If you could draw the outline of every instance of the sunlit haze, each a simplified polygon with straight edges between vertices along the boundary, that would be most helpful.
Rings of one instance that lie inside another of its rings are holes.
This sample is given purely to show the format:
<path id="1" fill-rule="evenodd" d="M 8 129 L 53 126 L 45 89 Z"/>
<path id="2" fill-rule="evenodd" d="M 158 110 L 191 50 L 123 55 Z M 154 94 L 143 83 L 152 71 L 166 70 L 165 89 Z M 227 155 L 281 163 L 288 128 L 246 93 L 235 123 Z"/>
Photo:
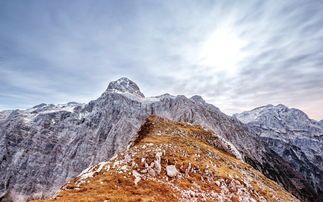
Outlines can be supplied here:
<path id="1" fill-rule="evenodd" d="M 200 54 L 198 65 L 210 67 L 210 71 L 214 70 L 219 72 L 224 71 L 228 73 L 233 73 L 238 70 L 239 61 L 243 56 L 243 51 L 242 49 L 245 44 L 234 31 L 234 28 L 226 26 L 224 27 L 220 27 L 215 30 L 211 35 L 207 37 L 205 41 L 203 41 L 201 49 L 198 49 Z"/>

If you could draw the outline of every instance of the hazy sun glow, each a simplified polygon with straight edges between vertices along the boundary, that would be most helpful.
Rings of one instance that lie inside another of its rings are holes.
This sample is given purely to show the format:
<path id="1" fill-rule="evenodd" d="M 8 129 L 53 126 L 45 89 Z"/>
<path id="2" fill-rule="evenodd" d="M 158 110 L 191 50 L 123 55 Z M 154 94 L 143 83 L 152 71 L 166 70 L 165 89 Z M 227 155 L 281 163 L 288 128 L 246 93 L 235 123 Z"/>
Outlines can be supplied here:
<path id="1" fill-rule="evenodd" d="M 237 62 L 241 59 L 242 55 L 241 49 L 244 45 L 244 41 L 240 39 L 233 31 L 233 30 L 228 27 L 223 27 L 216 29 L 216 31 L 209 36 L 202 44 L 200 49 L 199 64 L 208 67 L 217 72 L 220 71 L 225 71 L 229 73 L 234 73 L 237 69 Z"/>

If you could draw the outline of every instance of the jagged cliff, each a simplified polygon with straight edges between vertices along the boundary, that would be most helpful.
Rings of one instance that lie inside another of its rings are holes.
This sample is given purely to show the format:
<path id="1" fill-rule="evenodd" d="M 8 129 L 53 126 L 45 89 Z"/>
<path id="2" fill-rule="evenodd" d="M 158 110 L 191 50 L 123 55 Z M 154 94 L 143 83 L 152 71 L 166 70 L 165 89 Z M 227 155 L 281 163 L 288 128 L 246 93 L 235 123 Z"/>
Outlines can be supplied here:
<path id="1" fill-rule="evenodd" d="M 267 144 L 274 151 L 285 160 L 291 164 L 293 168 L 303 175 L 311 184 L 319 195 L 323 196 L 323 126 L 318 122 L 309 118 L 305 113 L 297 109 L 289 108 L 281 104 L 276 106 L 270 105 L 259 107 L 253 110 L 234 115 L 238 118 L 238 119 L 252 127 Z"/>
<path id="2" fill-rule="evenodd" d="M 83 171 L 80 175 L 63 186 L 61 191 L 52 199 L 47 201 L 168 201 L 283 201 L 298 201 L 294 196 L 287 192 L 276 183 L 270 180 L 247 164 L 235 157 L 225 141 L 211 131 L 206 130 L 199 126 L 183 123 L 173 122 L 154 115 L 151 115 L 142 126 L 132 147 L 122 152 L 107 162 L 101 162 Z"/>
<path id="3" fill-rule="evenodd" d="M 122 78 L 110 83 L 106 91 L 97 99 L 86 104 L 70 103 L 63 105 L 52 105 L 42 104 L 27 110 L 0 111 L 0 199 L 7 201 L 24 201 L 28 199 L 33 199 L 50 197 L 66 182 L 80 173 L 87 167 L 108 159 L 127 148 L 128 144 L 133 141 L 141 125 L 150 114 L 157 114 L 172 120 L 197 124 L 213 131 L 224 139 L 232 144 L 232 150 L 240 158 L 283 186 L 296 196 L 305 201 L 314 201 L 318 198 L 315 192 L 299 173 L 295 172 L 291 166 L 270 149 L 264 145 L 262 141 L 250 127 L 231 117 L 224 114 L 217 108 L 207 103 L 199 96 L 188 98 L 182 95 L 174 96 L 167 94 L 148 98 L 143 95 L 135 83 L 126 78 Z"/>

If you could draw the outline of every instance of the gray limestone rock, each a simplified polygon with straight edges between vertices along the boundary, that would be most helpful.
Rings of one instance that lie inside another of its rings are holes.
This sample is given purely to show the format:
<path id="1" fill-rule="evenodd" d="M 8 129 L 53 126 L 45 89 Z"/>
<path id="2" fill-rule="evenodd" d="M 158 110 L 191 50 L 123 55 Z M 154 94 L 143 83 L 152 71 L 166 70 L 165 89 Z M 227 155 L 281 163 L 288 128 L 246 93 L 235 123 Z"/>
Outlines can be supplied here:
<path id="1" fill-rule="evenodd" d="M 257 108 L 253 110 L 234 115 L 235 117 L 252 127 L 267 144 L 270 149 L 271 149 L 286 161 L 290 163 L 295 170 L 305 177 L 319 195 L 323 196 L 323 126 L 318 122 L 309 118 L 305 113 L 297 109 L 289 108 L 281 104 L 276 106 L 270 105 Z"/>
<path id="2" fill-rule="evenodd" d="M 106 91 L 97 99 L 85 104 L 72 103 L 57 105 L 42 104 L 26 110 L 0 111 L 0 198 L 5 201 L 25 201 L 29 199 L 49 198 L 66 182 L 77 175 L 83 170 L 91 165 L 110 159 L 117 153 L 123 150 L 136 139 L 137 132 L 144 121 L 151 114 L 157 114 L 172 120 L 192 123 L 200 125 L 215 132 L 233 145 L 245 161 L 263 173 L 268 177 L 276 181 L 296 196 L 305 201 L 314 201 L 318 197 L 299 173 L 295 172 L 291 166 L 265 145 L 252 129 L 235 118 L 227 116 L 214 106 L 207 103 L 200 97 L 187 98 L 181 95 L 177 96 L 166 94 L 154 97 L 145 98 L 135 83 L 126 78 L 122 78 L 110 83 Z"/>

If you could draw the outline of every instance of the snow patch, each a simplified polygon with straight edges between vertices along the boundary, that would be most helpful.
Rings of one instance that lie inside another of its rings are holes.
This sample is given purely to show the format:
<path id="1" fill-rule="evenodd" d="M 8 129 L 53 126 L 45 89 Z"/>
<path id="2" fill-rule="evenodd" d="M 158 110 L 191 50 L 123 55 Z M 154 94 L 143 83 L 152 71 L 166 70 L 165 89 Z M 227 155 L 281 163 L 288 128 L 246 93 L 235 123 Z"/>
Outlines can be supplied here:
<path id="1" fill-rule="evenodd" d="M 131 100 L 133 100 L 143 104 L 150 104 L 155 102 L 159 102 L 160 100 L 160 98 L 156 97 L 142 97 L 136 94 L 135 94 L 128 92 L 123 92 L 119 90 L 113 89 L 108 90 L 109 93 L 116 93 L 124 96 L 130 99 Z"/>

